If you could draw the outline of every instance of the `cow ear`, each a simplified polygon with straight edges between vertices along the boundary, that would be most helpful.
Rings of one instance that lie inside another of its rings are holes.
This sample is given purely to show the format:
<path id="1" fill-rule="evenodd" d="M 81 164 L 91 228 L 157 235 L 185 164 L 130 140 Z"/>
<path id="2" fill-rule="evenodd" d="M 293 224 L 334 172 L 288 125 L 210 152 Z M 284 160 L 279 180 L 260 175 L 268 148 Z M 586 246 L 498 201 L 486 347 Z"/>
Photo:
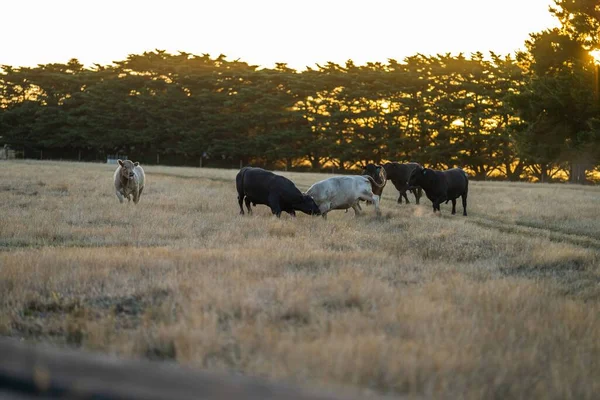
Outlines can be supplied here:
<path id="1" fill-rule="evenodd" d="M 139 166 L 139 162 L 135 162 L 134 165 L 135 166 Z"/>
<path id="2" fill-rule="evenodd" d="M 117 161 L 120 166 L 123 166 L 123 161 L 121 159 L 117 159 L 119 160 Z"/>

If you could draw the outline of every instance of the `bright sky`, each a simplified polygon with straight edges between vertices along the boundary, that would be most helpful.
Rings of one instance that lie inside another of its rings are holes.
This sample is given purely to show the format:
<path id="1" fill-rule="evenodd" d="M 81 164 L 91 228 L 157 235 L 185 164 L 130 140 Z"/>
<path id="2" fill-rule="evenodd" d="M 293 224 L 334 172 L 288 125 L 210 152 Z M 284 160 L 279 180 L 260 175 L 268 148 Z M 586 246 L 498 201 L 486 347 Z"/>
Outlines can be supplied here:
<path id="1" fill-rule="evenodd" d="M 0 41 L 0 65 L 31 66 L 42 63 L 65 62 L 75 57 L 88 66 L 97 63 L 105 65 L 133 54 L 159 49 L 171 52 L 184 51 L 195 54 L 209 53 L 213 57 L 223 53 L 231 60 L 238 58 L 252 64 L 271 67 L 277 62 L 287 62 L 290 67 L 300 70 L 327 61 L 342 63 L 349 59 L 360 65 L 368 61 L 385 61 L 389 58 L 400 60 L 417 53 L 430 54 L 484 51 L 492 50 L 501 54 L 512 53 L 523 46 L 529 34 L 557 24 L 547 10 L 552 0 L 294 0 L 170 0 L 157 3 L 149 0 L 3 0 L 2 5 L 2 37 Z"/>

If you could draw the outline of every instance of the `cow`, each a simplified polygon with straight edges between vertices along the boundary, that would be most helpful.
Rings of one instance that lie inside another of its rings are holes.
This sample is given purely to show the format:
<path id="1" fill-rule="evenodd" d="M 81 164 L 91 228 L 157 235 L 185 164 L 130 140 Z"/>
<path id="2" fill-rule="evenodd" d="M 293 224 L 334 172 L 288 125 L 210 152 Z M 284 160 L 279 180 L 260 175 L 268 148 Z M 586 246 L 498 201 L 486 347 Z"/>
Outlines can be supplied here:
<path id="1" fill-rule="evenodd" d="M 367 175 L 372 177 L 378 185 L 382 185 L 380 186 L 372 185 L 372 190 L 374 195 L 378 195 L 381 200 L 382 193 L 387 181 L 387 177 L 385 169 L 383 169 L 381 165 L 375 164 L 367 164 L 363 169 L 363 175 Z M 371 204 L 371 202 L 367 200 L 367 204 Z"/>
<path id="2" fill-rule="evenodd" d="M 433 212 L 440 211 L 440 203 L 445 202 L 452 201 L 452 214 L 456 214 L 456 198 L 462 197 L 463 215 L 467 217 L 468 176 L 465 171 L 460 168 L 454 168 L 444 171 L 435 170 L 419 166 L 412 171 L 407 183 L 410 186 L 421 186 L 425 192 L 427 197 L 433 202 Z"/>
<path id="3" fill-rule="evenodd" d="M 261 204 L 269 206 L 272 212 L 279 218 L 282 212 L 286 212 L 295 218 L 295 211 L 301 211 L 310 215 L 320 215 L 319 208 L 313 199 L 308 195 L 304 195 L 295 185 L 292 181 L 284 177 L 263 169 L 248 166 L 241 169 L 236 176 L 236 184 L 238 195 L 238 201 L 240 209 L 240 214 L 244 216 L 243 202 L 245 202 L 248 213 L 252 215 L 251 202 L 254 206 Z"/>
<path id="4" fill-rule="evenodd" d="M 373 193 L 373 187 L 381 187 L 373 178 L 367 175 L 356 175 L 354 176 L 342 176 L 332 177 L 318 182 L 312 185 L 305 194 L 311 196 L 319 207 L 322 216 L 326 219 L 328 211 L 335 210 L 345 210 L 351 207 L 354 211 L 356 216 L 360 215 L 360 207 L 358 204 L 359 200 L 370 201 L 374 203 L 377 215 L 381 214 L 379 206 L 379 196 Z"/>
<path id="5" fill-rule="evenodd" d="M 119 165 L 113 175 L 116 194 L 121 204 L 124 202 L 124 198 L 127 198 L 129 203 L 133 197 L 134 204 L 138 203 L 141 195 L 145 186 L 145 174 L 143 169 L 139 164 L 139 162 L 133 162 L 129 160 L 124 160 L 119 159 L 118 162 Z"/>
<path id="6" fill-rule="evenodd" d="M 421 166 L 417 163 L 413 162 L 406 163 L 389 162 L 382 165 L 388 178 L 399 192 L 397 203 L 402 204 L 402 200 L 403 196 L 408 205 L 409 201 L 406 192 L 408 190 L 414 193 L 416 204 L 419 204 L 422 193 L 421 187 L 410 187 L 407 183 L 411 173 L 416 167 Z"/>

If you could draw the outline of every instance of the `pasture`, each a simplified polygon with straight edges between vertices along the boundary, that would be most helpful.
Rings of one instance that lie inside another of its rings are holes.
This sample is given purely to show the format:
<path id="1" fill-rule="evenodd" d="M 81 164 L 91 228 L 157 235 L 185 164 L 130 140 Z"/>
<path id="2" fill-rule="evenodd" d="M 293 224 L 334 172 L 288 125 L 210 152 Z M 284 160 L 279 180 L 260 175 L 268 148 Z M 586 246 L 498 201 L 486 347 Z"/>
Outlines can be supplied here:
<path id="1" fill-rule="evenodd" d="M 431 202 L 424 197 L 420 204 L 396 205 L 397 192 L 389 182 L 384 190 L 380 216 L 363 203 L 364 216 L 355 219 L 353 211 L 331 211 L 327 220 L 300 214 L 295 220 L 285 213 L 277 220 L 266 206 L 257 206 L 253 216 L 239 216 L 234 170 L 224 170 L 145 166 L 147 183 L 138 205 L 119 203 L 113 189 L 113 165 L 60 162 L 10 161 L 0 163 L 0 335 L 121 355 L 125 357 L 172 360 L 197 368 L 238 373 L 313 386 L 343 386 L 362 391 L 444 398 L 484 399 L 497 398 L 593 399 L 600 391 L 600 187 L 471 181 L 469 191 L 468 217 L 450 214 L 451 204 L 441 205 L 441 216 L 432 214 Z M 293 180 L 302 191 L 328 175 L 279 172 Z"/>

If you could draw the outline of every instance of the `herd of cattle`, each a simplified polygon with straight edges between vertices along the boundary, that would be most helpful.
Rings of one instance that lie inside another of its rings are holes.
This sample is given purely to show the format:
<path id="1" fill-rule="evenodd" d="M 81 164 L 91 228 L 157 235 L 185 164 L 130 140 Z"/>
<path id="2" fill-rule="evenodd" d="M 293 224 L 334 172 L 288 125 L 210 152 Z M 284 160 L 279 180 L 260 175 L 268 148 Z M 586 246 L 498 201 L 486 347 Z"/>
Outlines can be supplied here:
<path id="1" fill-rule="evenodd" d="M 441 171 L 425 168 L 417 163 L 405 163 L 389 162 L 382 165 L 368 164 L 363 170 L 363 175 L 331 177 L 315 183 L 303 194 L 291 180 L 261 168 L 243 167 L 236 176 L 236 184 L 240 214 L 244 214 L 243 204 L 245 203 L 248 213 L 252 213 L 251 205 L 263 204 L 269 206 L 273 214 L 279 217 L 283 211 L 295 217 L 295 211 L 300 211 L 310 215 L 320 215 L 326 218 L 329 211 L 353 209 L 358 216 L 362 209 L 360 205 L 361 200 L 374 204 L 377 215 L 380 215 L 380 200 L 384 187 L 389 179 L 399 192 L 398 203 L 402 203 L 402 197 L 408 203 L 407 191 L 412 192 L 418 205 L 423 190 L 433 204 L 433 212 L 440 211 L 440 203 L 452 201 L 452 214 L 456 214 L 456 199 L 461 196 L 463 208 L 463 215 L 467 216 L 468 175 L 461 169 L 457 168 Z M 118 160 L 118 166 L 114 174 L 114 183 L 117 197 L 121 203 L 127 198 L 137 204 L 144 188 L 145 174 L 138 162 Z"/>

